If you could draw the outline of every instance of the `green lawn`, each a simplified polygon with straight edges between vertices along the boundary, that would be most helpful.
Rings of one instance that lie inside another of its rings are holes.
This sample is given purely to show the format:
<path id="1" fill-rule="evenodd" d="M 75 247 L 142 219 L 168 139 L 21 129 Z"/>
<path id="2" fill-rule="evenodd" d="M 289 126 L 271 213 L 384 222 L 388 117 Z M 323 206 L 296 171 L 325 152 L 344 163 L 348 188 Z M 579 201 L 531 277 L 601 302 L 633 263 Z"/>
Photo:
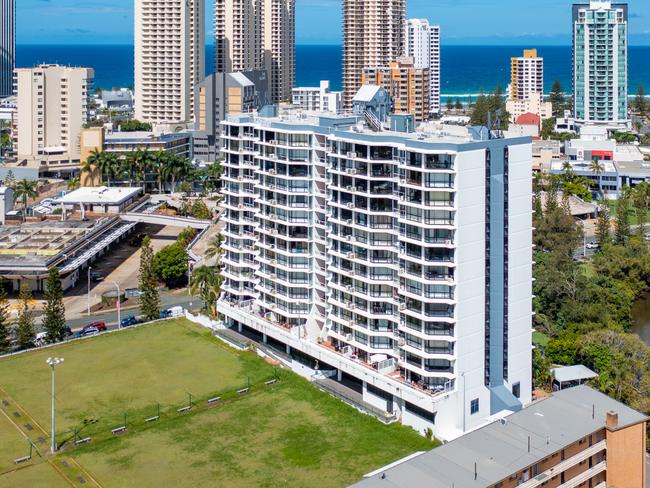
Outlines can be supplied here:
<path id="1" fill-rule="evenodd" d="M 71 442 L 63 456 L 72 457 L 103 487 L 214 486 L 306 486 L 332 487 L 345 486 L 358 480 L 363 474 L 418 450 L 425 450 L 434 446 L 411 429 L 395 424 L 386 426 L 312 387 L 307 381 L 287 371 L 278 372 L 279 383 L 266 387 L 262 381 L 273 376 L 275 369 L 251 353 L 238 353 L 213 338 L 204 330 L 184 320 L 179 320 L 97 337 L 76 343 L 0 361 L 0 384 L 14 400 L 43 425 L 49 420 L 49 373 L 44 360 L 50 355 L 63 356 L 66 362 L 57 369 L 60 388 L 57 400 L 60 438 L 82 419 L 93 417 L 99 421 L 82 432 L 93 437 L 92 443 L 72 449 Z M 0 475 L 0 486 L 48 486 L 44 480 L 54 477 L 58 483 L 63 479 L 50 467 L 41 463 L 20 471 L 35 480 L 12 484 L 8 475 Z M 250 379 L 253 389 L 247 394 L 226 393 L 222 404 L 209 409 L 202 406 L 211 394 L 244 387 Z M 127 409 L 129 432 L 114 438 L 109 430 Z M 152 402 L 161 402 L 161 420 L 146 425 L 142 418 L 153 413 Z M 176 408 L 187 402 L 187 391 L 193 394 L 197 404 L 188 414 L 177 414 Z M 0 451 L 0 456 L 19 457 L 9 452 Z M 4 428 L 0 423 L 0 434 L 4 440 Z"/>
<path id="2" fill-rule="evenodd" d="M 10 470 L 15 468 L 14 460 L 29 454 L 29 444 L 27 440 L 5 416 L 0 411 L 0 473 Z"/>

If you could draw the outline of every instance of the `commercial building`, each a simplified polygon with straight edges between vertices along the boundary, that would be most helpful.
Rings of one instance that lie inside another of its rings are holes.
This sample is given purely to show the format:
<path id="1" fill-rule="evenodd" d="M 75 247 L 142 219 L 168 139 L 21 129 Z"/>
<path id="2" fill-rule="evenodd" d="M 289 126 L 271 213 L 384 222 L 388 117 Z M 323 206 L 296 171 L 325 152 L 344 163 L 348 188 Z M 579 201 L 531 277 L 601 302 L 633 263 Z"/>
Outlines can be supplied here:
<path id="1" fill-rule="evenodd" d="M 430 25 L 428 19 L 408 19 L 406 23 L 406 28 L 404 40 L 405 52 L 405 56 L 413 58 L 414 62 L 414 67 L 420 69 L 425 68 L 429 70 L 430 95 L 429 100 L 429 109 L 432 114 L 439 114 L 441 109 L 440 98 L 440 89 L 441 81 L 440 68 L 441 64 L 440 51 L 440 27 L 437 25 Z"/>
<path id="2" fill-rule="evenodd" d="M 274 103 L 291 100 L 291 90 L 295 83 L 295 0 L 215 0 L 215 72 L 226 73 L 241 71 L 262 70 L 268 71 L 270 98 Z"/>
<path id="3" fill-rule="evenodd" d="M 195 87 L 195 96 L 196 102 L 194 117 L 195 124 L 192 133 L 196 141 L 198 136 L 203 136 L 206 140 L 205 151 L 199 151 L 196 143 L 194 149 L 194 157 L 203 161 L 214 162 L 218 152 L 220 128 L 219 124 L 225 118 L 226 114 L 235 114 L 246 113 L 261 109 L 269 100 L 269 89 L 267 72 L 263 70 L 226 73 L 219 73 L 211 74 Z"/>
<path id="4" fill-rule="evenodd" d="M 545 102 L 542 93 L 530 93 L 527 99 L 513 99 L 509 98 L 506 102 L 506 110 L 510 116 L 511 123 L 517 120 L 516 119 L 525 114 L 530 113 L 537 115 L 543 120 L 553 117 L 552 102 Z"/>
<path id="5" fill-rule="evenodd" d="M 15 21 L 15 0 L 0 0 L 0 95 L 0 99 L 11 96 L 13 92 L 13 74 L 15 66 L 15 46 L 16 42 Z"/>
<path id="6" fill-rule="evenodd" d="M 442 439 L 451 439 L 486 422 L 493 415 L 504 410 L 516 410 L 531 401 L 532 240 L 531 139 L 489 139 L 486 132 L 457 127 L 446 131 L 427 125 L 401 132 L 385 129 L 364 111 L 364 116 L 309 115 L 290 111 L 268 118 L 252 115 L 229 116 L 222 124 L 222 151 L 225 157 L 223 291 L 219 306 L 226 325 L 292 354 L 294 367 L 303 373 L 330 376 L 354 386 L 365 403 L 422 432 L 428 427 Z"/>
<path id="7" fill-rule="evenodd" d="M 617 401 L 586 386 L 579 386 L 558 392 L 523 409 L 429 452 L 413 456 L 371 473 L 361 482 L 352 486 L 356 488 L 407 488 L 424 485 L 429 488 L 494 488 L 581 487 L 604 488 L 608 487 L 641 488 L 646 486 L 647 473 L 645 454 L 647 417 Z"/>
<path id="8" fill-rule="evenodd" d="M 329 80 L 321 80 L 319 87 L 297 87 L 292 90 L 292 104 L 308 111 L 319 111 L 339 113 L 342 107 L 342 92 L 338 91 L 331 91 Z"/>
<path id="9" fill-rule="evenodd" d="M 361 80 L 363 68 L 377 66 L 385 66 L 404 54 L 404 36 L 406 16 L 406 0 L 343 0 L 343 65 L 342 69 L 343 77 L 343 108 L 348 111 L 352 106 L 352 99 L 362 84 Z"/>
<path id="10" fill-rule="evenodd" d="M 190 122 L 193 114 L 193 102 L 194 86 L 204 78 L 205 64 L 204 4 L 202 0 L 135 0 L 135 117 L 139 120 L 158 123 L 175 123 Z"/>
<path id="11" fill-rule="evenodd" d="M 97 214 L 117 214 L 123 211 L 130 205 L 138 200 L 143 191 L 141 187 L 101 187 L 88 187 L 80 188 L 69 193 L 55 200 L 54 203 L 61 205 L 64 210 L 69 211 L 79 210 L 83 212 L 89 212 Z"/>
<path id="12" fill-rule="evenodd" d="M 539 57 L 536 49 L 524 50 L 522 57 L 511 57 L 511 70 L 510 99 L 515 100 L 527 100 L 532 93 L 543 94 L 544 88 L 544 79 L 543 58 Z"/>
<path id="13" fill-rule="evenodd" d="M 78 173 L 80 162 L 80 131 L 88 119 L 88 109 L 89 93 L 95 72 L 90 68 L 76 68 L 57 65 L 41 65 L 34 68 L 22 68 L 16 70 L 17 105 L 17 122 L 14 133 L 18 162 L 20 166 L 38 167 L 41 174 L 64 176 Z"/>
<path id="14" fill-rule="evenodd" d="M 186 132 L 182 133 L 167 133 L 158 135 L 152 132 L 141 131 L 143 132 L 113 132 L 105 134 L 104 141 L 104 151 L 122 154 L 130 153 L 139 149 L 148 151 L 154 153 L 160 150 L 190 159 L 192 158 L 192 135 Z"/>
<path id="15" fill-rule="evenodd" d="M 412 58 L 400 58 L 387 66 L 365 67 L 362 72 L 362 85 L 376 85 L 385 88 L 392 98 L 394 114 L 412 114 L 419 123 L 430 119 L 430 108 L 429 101 L 430 85 L 429 68 L 415 68 Z"/>
<path id="16" fill-rule="evenodd" d="M 610 126 L 625 126 L 629 124 L 628 107 L 628 3 L 600 0 L 591 0 L 587 3 L 578 3 L 573 5 L 573 66 L 574 116 L 579 123 L 595 123 Z"/>

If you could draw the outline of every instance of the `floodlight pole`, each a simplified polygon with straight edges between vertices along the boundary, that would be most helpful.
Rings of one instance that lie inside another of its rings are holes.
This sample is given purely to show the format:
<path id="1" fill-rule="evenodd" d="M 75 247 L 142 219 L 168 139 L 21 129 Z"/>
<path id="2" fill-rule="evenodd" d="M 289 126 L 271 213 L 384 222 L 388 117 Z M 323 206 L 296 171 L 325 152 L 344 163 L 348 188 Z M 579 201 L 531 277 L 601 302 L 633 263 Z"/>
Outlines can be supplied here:
<path id="1" fill-rule="evenodd" d="M 91 277 L 91 273 L 92 267 L 88 265 L 87 280 L 87 315 L 90 316 L 91 312 L 91 306 L 90 301 L 91 303 L 90 293 Z"/>
<path id="2" fill-rule="evenodd" d="M 117 290 L 117 300 L 116 304 L 117 308 L 117 319 L 118 329 L 121 328 L 121 302 L 120 304 L 121 297 L 121 293 L 119 284 L 115 281 L 111 281 L 115 286 Z"/>
<path id="3" fill-rule="evenodd" d="M 50 366 L 52 375 L 52 381 L 51 404 L 51 452 L 56 453 L 55 431 L 55 366 L 64 362 L 64 358 L 48 358 L 46 361 L 49 366 Z"/>

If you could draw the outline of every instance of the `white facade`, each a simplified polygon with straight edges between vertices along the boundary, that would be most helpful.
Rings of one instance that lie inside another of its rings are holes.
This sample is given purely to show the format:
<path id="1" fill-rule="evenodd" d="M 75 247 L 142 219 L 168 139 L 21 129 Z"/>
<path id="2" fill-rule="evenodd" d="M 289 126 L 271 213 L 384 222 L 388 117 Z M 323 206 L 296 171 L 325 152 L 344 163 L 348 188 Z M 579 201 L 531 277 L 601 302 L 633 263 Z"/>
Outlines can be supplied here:
<path id="1" fill-rule="evenodd" d="M 515 122 L 519 116 L 529 113 L 537 115 L 543 120 L 547 119 L 552 117 L 552 102 L 545 102 L 541 93 L 530 93 L 527 99 L 513 99 L 511 98 L 506 101 L 506 110 L 510 116 L 511 122 Z"/>
<path id="2" fill-rule="evenodd" d="M 429 105 L 431 113 L 438 114 L 441 108 L 440 101 L 440 89 L 441 81 L 440 68 L 441 64 L 440 53 L 440 27 L 436 25 L 430 25 L 427 19 L 408 19 L 406 23 L 404 39 L 405 55 L 414 59 L 414 67 L 419 69 L 428 68 L 430 80 L 430 100 Z"/>
<path id="3" fill-rule="evenodd" d="M 544 86 L 544 67 L 543 58 L 537 55 L 537 50 L 533 49 L 529 50 L 524 50 L 523 56 L 511 58 L 511 73 L 510 98 L 514 100 L 526 100 L 530 98 L 532 94 L 543 94 Z"/>
<path id="4" fill-rule="evenodd" d="M 192 121 L 194 86 L 204 79 L 205 66 L 204 2 L 200 0 L 135 0 L 135 119 L 157 123 L 179 123 Z"/>
<path id="5" fill-rule="evenodd" d="M 454 137 L 420 133 L 372 132 L 359 126 L 355 118 L 288 116 L 272 119 L 233 115 L 222 123 L 222 150 L 225 157 L 224 282 L 220 308 L 229 327 L 248 327 L 266 340 L 271 338 L 318 361 L 320 370 L 349 375 L 363 384 L 363 400 L 389 413 L 422 432 L 428 426 L 442 439 L 451 439 L 484 423 L 492 414 L 505 409 L 515 409 L 531 401 L 532 252 L 531 140 L 527 139 L 476 141 L 466 131 Z"/>
<path id="6" fill-rule="evenodd" d="M 342 105 L 342 92 L 330 90 L 330 82 L 326 80 L 322 80 L 319 87 L 297 87 L 292 90 L 292 104 L 309 111 L 319 111 L 339 113 Z"/>
<path id="7" fill-rule="evenodd" d="M 15 65 L 15 46 L 16 42 L 15 23 L 15 0 L 0 0 L 0 99 L 12 95 L 13 91 L 13 73 Z"/>
<path id="8" fill-rule="evenodd" d="M 53 171 L 64 169 L 78 169 L 80 161 L 80 131 L 88 119 L 88 110 L 89 92 L 94 74 L 92 68 L 74 68 L 56 65 L 42 65 L 34 68 L 21 68 L 16 70 L 17 108 L 17 122 L 14 136 L 17 140 L 16 146 L 19 165 L 24 162 L 28 166 L 36 165 L 43 169 L 51 166 Z"/>

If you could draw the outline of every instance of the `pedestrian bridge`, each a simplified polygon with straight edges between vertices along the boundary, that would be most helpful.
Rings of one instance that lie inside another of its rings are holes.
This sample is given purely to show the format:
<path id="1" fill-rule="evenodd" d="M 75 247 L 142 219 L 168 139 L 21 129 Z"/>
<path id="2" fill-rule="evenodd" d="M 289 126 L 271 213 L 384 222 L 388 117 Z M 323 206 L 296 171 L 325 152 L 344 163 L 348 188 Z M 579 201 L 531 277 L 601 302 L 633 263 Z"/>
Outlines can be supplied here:
<path id="1" fill-rule="evenodd" d="M 190 227 L 201 230 L 208 228 L 211 224 L 211 220 L 204 220 L 174 215 L 166 215 L 143 212 L 129 212 L 120 215 L 120 219 L 127 222 L 145 223 L 155 225 L 181 227 L 183 228 Z"/>

